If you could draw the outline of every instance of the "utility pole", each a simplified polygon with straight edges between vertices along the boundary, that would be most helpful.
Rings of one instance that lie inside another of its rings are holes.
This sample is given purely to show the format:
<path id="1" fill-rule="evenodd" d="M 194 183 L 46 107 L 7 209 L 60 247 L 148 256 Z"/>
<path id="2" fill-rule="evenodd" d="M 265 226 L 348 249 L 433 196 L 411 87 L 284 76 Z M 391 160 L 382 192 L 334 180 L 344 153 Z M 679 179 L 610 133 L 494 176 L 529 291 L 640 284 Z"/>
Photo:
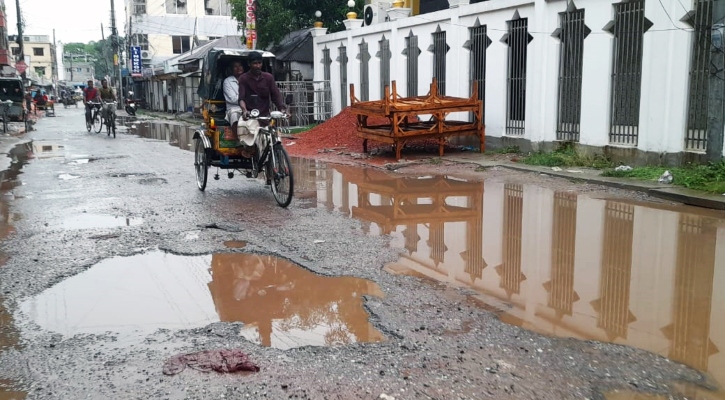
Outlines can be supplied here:
<path id="1" fill-rule="evenodd" d="M 115 82 L 117 90 L 117 97 L 118 101 L 117 106 L 118 109 L 122 109 L 123 99 L 122 87 L 121 82 L 121 75 L 119 57 L 118 51 L 119 49 L 119 38 L 118 33 L 116 28 L 114 0 L 110 0 L 111 2 L 111 40 L 113 48 L 113 62 L 114 68 Z"/>
<path id="2" fill-rule="evenodd" d="M 52 71 L 51 75 L 51 79 L 53 83 L 53 89 L 55 93 L 56 98 L 58 98 L 58 92 L 57 87 L 59 78 L 58 72 L 58 68 L 57 51 L 56 42 L 55 29 L 53 29 L 53 44 L 51 53 Z"/>
<path id="3" fill-rule="evenodd" d="M 706 155 L 709 162 L 719 162 L 723 157 L 723 153 L 725 118 L 725 38 L 723 38 L 725 27 L 725 0 L 713 0 L 711 36 L 711 54 L 708 101 L 708 126 Z"/>
<path id="4" fill-rule="evenodd" d="M 19 46 L 19 53 L 16 62 L 21 60 L 24 64 L 25 55 L 24 57 L 23 34 L 23 30 L 22 17 L 19 0 L 16 0 L 17 21 L 18 33 L 17 42 Z M 26 69 L 21 74 L 22 79 L 25 80 L 26 78 Z"/>

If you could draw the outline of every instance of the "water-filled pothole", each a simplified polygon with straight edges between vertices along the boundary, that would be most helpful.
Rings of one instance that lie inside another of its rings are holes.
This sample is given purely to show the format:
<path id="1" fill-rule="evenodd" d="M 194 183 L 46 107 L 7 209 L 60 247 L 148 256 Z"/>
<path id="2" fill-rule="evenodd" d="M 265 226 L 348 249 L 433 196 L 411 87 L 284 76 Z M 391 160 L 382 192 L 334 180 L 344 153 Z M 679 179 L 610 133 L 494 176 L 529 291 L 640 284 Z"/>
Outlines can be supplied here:
<path id="1" fill-rule="evenodd" d="M 135 218 L 124 216 L 118 216 L 99 214 L 84 213 L 84 214 L 70 216 L 63 219 L 60 223 L 63 229 L 85 229 L 108 228 L 140 225 L 144 222 L 142 218 Z"/>
<path id="2" fill-rule="evenodd" d="M 368 315 L 363 306 L 363 295 L 384 296 L 377 284 L 360 278 L 320 276 L 284 259 L 266 255 L 227 253 L 198 256 L 183 256 L 156 251 L 129 257 L 118 257 L 104 260 L 87 271 L 56 285 L 37 296 L 22 303 L 20 309 L 42 328 L 68 336 L 111 332 L 123 335 L 147 335 L 161 328 L 182 329 L 202 327 L 214 322 L 243 322 L 242 335 L 253 342 L 284 349 L 309 345 L 327 346 L 361 342 L 375 342 L 384 340 L 384 336 L 368 321 Z"/>
<path id="3" fill-rule="evenodd" d="M 227 248 L 244 248 L 247 244 L 247 242 L 245 241 L 225 241 L 224 244 Z"/>

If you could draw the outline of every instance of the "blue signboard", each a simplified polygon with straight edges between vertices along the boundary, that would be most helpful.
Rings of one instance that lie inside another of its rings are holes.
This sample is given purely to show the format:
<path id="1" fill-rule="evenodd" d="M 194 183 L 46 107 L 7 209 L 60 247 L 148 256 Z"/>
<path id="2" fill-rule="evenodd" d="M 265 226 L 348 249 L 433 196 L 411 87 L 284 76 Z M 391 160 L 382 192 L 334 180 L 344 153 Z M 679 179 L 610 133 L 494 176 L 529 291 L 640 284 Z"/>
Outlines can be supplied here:
<path id="1" fill-rule="evenodd" d="M 141 48 L 138 46 L 131 46 L 130 49 L 131 58 L 130 56 L 131 64 L 131 76 L 136 77 L 142 77 L 142 71 L 143 65 L 142 67 Z"/>

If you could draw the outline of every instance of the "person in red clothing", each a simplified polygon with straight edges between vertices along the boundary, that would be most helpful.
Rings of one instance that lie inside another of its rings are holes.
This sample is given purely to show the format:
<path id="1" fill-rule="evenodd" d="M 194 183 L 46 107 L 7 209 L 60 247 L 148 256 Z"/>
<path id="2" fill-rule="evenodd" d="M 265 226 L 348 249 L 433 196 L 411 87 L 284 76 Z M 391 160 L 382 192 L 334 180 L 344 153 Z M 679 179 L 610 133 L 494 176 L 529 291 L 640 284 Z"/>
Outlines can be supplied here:
<path id="1" fill-rule="evenodd" d="M 94 87 L 93 80 L 88 80 L 87 84 L 88 84 L 87 88 L 83 90 L 83 102 L 85 106 L 86 112 L 86 124 L 91 124 L 91 110 L 92 106 L 88 103 L 91 102 L 100 103 L 101 101 L 100 92 Z"/>

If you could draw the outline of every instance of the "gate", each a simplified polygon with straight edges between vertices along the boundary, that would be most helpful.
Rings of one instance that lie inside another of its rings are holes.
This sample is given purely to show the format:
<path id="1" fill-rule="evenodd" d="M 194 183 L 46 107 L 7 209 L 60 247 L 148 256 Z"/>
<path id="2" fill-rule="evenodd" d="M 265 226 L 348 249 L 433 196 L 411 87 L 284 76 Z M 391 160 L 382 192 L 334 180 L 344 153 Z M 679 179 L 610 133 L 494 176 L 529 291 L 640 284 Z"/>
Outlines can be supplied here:
<path id="1" fill-rule="evenodd" d="M 306 126 L 312 124 L 321 122 L 331 118 L 332 110 L 332 97 L 329 81 L 281 81 L 276 83 L 282 93 L 283 99 L 288 93 L 292 95 L 293 100 L 289 107 L 289 112 L 291 116 L 289 123 L 292 126 Z"/>

